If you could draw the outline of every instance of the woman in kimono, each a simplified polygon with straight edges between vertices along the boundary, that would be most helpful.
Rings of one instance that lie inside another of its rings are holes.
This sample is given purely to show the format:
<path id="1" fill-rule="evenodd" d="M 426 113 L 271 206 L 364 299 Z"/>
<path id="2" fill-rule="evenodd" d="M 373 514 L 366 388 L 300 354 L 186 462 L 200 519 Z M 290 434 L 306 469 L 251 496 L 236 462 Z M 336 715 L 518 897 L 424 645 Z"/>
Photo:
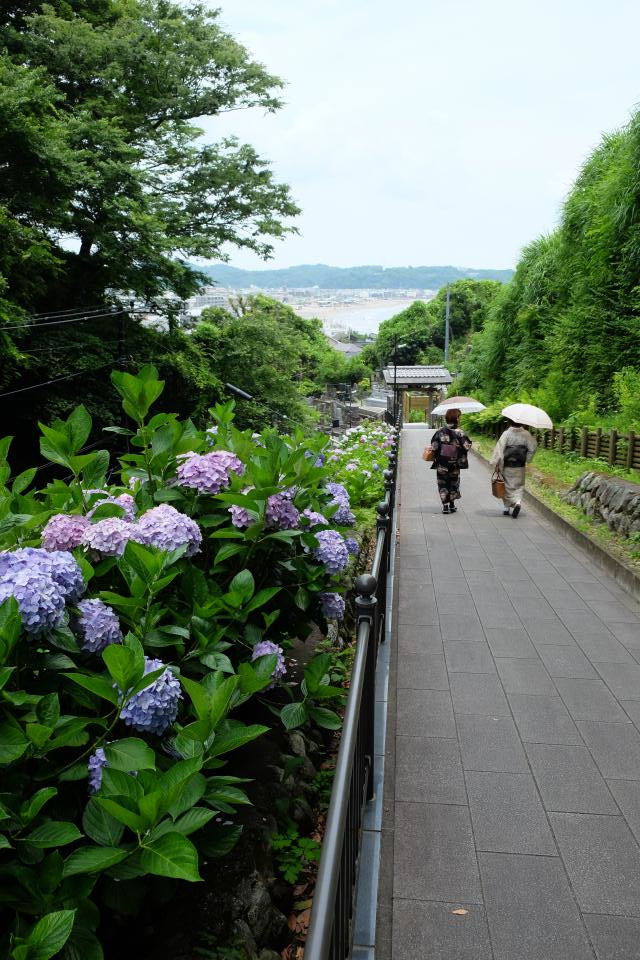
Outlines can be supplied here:
<path id="1" fill-rule="evenodd" d="M 460 470 L 468 467 L 467 451 L 471 448 L 472 442 L 469 438 L 459 427 L 459 419 L 462 412 L 458 409 L 448 409 L 445 414 L 446 426 L 434 432 L 431 441 L 433 456 L 432 469 L 437 470 L 437 482 L 439 495 L 442 503 L 442 510 L 444 514 L 456 512 L 455 500 L 460 499 Z"/>
<path id="2" fill-rule="evenodd" d="M 524 493 L 526 470 L 526 464 L 532 460 L 537 448 L 537 442 L 525 427 L 508 420 L 509 426 L 496 443 L 490 462 L 493 467 L 501 470 L 505 482 L 504 515 L 510 515 L 517 519 L 521 509 L 521 503 Z"/>

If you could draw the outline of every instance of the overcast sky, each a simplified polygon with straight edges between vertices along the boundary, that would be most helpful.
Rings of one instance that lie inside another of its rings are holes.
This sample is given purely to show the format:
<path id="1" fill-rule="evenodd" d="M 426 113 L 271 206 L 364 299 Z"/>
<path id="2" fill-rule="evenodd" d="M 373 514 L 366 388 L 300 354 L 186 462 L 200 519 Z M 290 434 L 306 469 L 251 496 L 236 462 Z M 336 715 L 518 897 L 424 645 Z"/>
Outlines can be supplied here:
<path id="1" fill-rule="evenodd" d="M 277 243 L 274 259 L 267 264 L 248 254 L 233 254 L 231 262 L 238 267 L 285 266 L 302 263 L 410 265 L 433 264 L 497 268 L 514 266 L 523 245 L 556 225 L 561 204 L 584 159 L 604 134 L 624 124 L 640 98 L 640 2 L 633 0 L 207 0 L 212 7 L 222 7 L 221 23 L 273 72 L 285 79 L 284 108 L 273 116 L 257 111 L 233 113 L 207 124 L 207 132 L 216 137 L 232 133 L 256 146 L 271 162 L 278 178 L 287 182 L 303 211 L 297 222 L 301 234 Z"/>

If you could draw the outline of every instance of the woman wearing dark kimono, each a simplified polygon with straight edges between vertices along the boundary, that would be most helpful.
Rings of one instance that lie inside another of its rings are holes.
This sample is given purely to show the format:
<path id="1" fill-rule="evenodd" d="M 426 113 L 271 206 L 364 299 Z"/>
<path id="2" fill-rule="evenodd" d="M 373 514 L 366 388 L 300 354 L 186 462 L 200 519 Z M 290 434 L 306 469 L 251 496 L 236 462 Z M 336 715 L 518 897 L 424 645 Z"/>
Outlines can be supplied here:
<path id="1" fill-rule="evenodd" d="M 460 470 L 468 467 L 467 451 L 471 448 L 472 442 L 469 438 L 459 427 L 459 420 L 462 412 L 457 409 L 446 410 L 445 416 L 446 426 L 436 431 L 432 436 L 431 445 L 433 452 L 433 458 L 432 469 L 437 470 L 437 482 L 439 495 L 442 503 L 442 510 L 444 514 L 456 512 L 455 501 L 461 497 L 460 490 Z"/>

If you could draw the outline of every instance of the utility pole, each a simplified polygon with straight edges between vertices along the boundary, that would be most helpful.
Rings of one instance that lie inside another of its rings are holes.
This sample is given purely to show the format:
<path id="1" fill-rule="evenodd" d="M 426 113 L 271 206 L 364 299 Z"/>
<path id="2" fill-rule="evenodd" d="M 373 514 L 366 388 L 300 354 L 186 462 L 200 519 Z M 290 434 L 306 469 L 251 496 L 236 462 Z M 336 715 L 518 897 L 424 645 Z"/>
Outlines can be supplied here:
<path id="1" fill-rule="evenodd" d="M 444 362 L 446 364 L 448 360 L 449 350 L 450 328 L 449 322 L 450 308 L 450 290 L 449 285 L 447 285 L 446 292 L 445 324 Z"/>

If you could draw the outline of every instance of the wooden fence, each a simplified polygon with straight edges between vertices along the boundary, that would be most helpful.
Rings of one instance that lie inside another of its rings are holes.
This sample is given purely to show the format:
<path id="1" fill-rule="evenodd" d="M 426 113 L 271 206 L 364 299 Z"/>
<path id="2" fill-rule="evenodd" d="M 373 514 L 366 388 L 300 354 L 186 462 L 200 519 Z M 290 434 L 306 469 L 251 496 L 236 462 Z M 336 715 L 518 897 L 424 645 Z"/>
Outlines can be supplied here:
<path id="1" fill-rule="evenodd" d="M 610 465 L 631 469 L 640 470 L 640 436 L 631 431 L 626 434 L 619 434 L 615 428 L 605 434 L 600 427 L 595 431 L 583 426 L 581 430 L 575 429 L 553 428 L 549 430 L 531 430 L 541 448 L 555 451 L 563 454 L 574 452 L 585 458 L 601 458 Z M 499 427 L 487 431 L 497 437 L 503 430 Z"/>

